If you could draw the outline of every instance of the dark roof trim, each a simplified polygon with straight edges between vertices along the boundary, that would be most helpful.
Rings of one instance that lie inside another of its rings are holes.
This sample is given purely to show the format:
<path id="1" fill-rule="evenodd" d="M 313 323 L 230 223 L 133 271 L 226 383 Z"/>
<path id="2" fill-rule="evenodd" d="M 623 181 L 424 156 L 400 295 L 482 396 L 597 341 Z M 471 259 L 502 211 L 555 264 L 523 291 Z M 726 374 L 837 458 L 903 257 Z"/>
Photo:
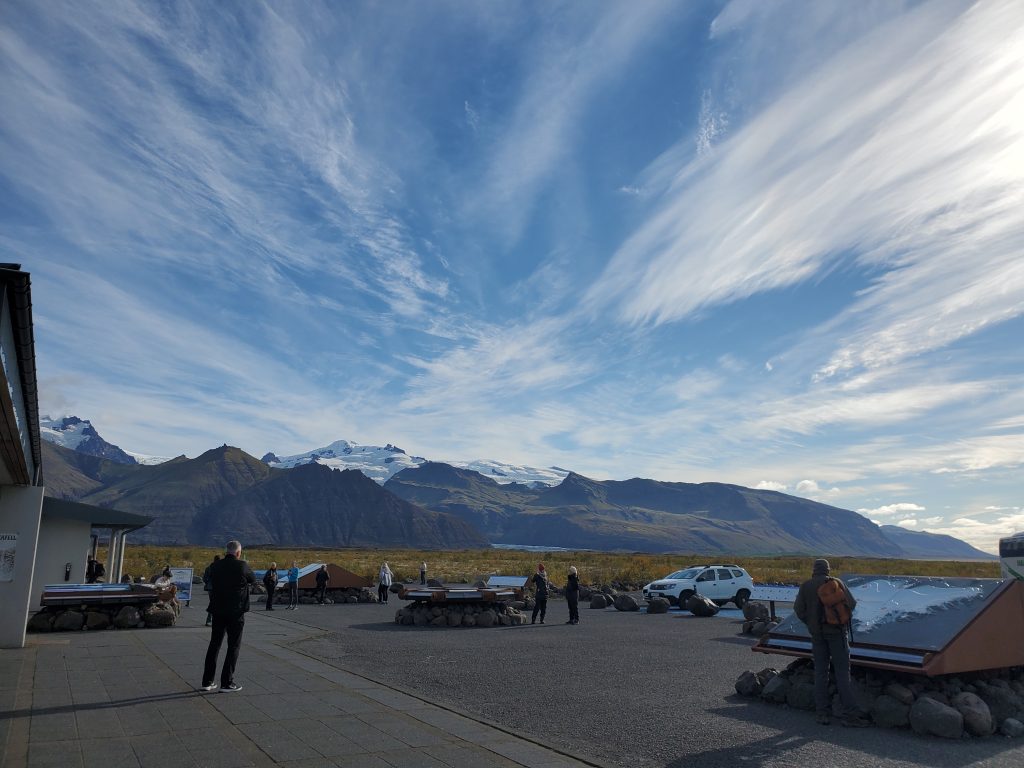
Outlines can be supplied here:
<path id="1" fill-rule="evenodd" d="M 21 264 L 0 263 L 0 275 L 6 286 L 11 304 L 11 314 L 17 354 L 21 388 L 26 414 L 30 450 L 35 468 L 35 475 L 30 479 L 31 485 L 43 485 L 37 379 L 35 359 L 30 278 L 29 273 L 21 271 Z"/>
<path id="2" fill-rule="evenodd" d="M 99 528 L 118 528 L 127 531 L 133 531 L 144 527 L 153 521 L 151 517 L 75 502 L 48 497 L 44 497 L 42 512 L 43 516 L 83 522 Z"/>

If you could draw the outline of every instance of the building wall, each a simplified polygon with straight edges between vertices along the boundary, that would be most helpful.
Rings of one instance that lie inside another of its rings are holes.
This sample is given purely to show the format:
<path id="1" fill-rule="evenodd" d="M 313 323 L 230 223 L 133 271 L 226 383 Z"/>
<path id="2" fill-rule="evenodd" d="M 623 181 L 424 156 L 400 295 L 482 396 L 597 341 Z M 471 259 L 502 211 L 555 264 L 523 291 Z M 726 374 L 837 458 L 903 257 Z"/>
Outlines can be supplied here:
<path id="1" fill-rule="evenodd" d="M 87 560 L 91 544 L 91 527 L 89 523 L 69 520 L 43 515 L 40 529 L 33 580 L 33 594 L 31 598 L 30 611 L 38 610 L 39 597 L 44 585 L 64 583 L 65 564 L 71 562 L 70 583 L 84 583 Z"/>
<path id="2" fill-rule="evenodd" d="M 17 545 L 14 561 L 13 577 L 11 581 L 0 581 L 0 648 L 19 648 L 24 646 L 26 624 L 33 586 L 33 577 L 42 509 L 44 488 L 37 486 L 2 486 L 0 490 L 0 533 L 17 533 Z"/>

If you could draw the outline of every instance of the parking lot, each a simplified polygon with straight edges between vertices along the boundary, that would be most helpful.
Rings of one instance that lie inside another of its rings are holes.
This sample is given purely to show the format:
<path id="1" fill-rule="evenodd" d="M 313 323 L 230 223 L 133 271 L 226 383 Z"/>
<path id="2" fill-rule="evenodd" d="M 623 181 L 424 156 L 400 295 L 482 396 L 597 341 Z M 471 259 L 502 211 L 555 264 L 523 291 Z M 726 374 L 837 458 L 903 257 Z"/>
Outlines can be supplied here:
<path id="1" fill-rule="evenodd" d="M 739 612 L 726 610 L 720 617 L 701 619 L 675 610 L 664 616 L 581 609 L 581 625 L 568 627 L 565 602 L 551 601 L 546 625 L 483 629 L 427 629 L 395 626 L 390 619 L 401 603 L 393 598 L 389 605 L 304 606 L 298 613 L 274 611 L 274 619 L 295 622 L 324 631 L 296 645 L 297 650 L 427 699 L 549 743 L 568 752 L 611 765 L 652 767 L 753 765 L 758 766 L 1019 766 L 1024 764 L 1024 744 L 996 737 L 950 742 L 920 737 L 908 731 L 855 730 L 815 725 L 812 713 L 746 700 L 734 694 L 733 683 L 743 670 L 785 666 L 789 658 L 751 653 L 751 640 L 739 634 Z M 254 620 L 247 631 L 260 631 L 261 624 Z"/>

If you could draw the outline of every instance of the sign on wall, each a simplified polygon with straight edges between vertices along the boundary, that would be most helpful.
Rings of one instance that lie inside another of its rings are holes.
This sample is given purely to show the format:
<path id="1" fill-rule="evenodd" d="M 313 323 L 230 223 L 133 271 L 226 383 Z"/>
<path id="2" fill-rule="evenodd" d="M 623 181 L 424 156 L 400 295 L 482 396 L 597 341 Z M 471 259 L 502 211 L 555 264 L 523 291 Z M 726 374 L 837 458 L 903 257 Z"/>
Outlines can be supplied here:
<path id="1" fill-rule="evenodd" d="M 16 554 L 18 533 L 0 533 L 0 582 L 12 582 L 14 579 Z"/>
<path id="2" fill-rule="evenodd" d="M 189 602 L 191 598 L 192 583 L 193 575 L 193 568 L 170 568 L 172 582 L 176 587 L 176 596 L 179 601 Z"/>

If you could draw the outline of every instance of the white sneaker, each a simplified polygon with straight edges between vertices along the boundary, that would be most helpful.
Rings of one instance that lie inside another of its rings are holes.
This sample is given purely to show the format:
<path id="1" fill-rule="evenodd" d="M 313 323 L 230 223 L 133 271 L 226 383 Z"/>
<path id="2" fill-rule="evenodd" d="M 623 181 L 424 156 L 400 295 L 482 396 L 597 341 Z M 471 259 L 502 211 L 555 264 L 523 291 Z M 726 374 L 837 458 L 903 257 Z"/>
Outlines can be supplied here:
<path id="1" fill-rule="evenodd" d="M 211 692 L 215 690 L 219 687 L 217 683 L 210 683 L 212 684 L 204 685 L 200 686 L 200 690 L 208 692 Z"/>

